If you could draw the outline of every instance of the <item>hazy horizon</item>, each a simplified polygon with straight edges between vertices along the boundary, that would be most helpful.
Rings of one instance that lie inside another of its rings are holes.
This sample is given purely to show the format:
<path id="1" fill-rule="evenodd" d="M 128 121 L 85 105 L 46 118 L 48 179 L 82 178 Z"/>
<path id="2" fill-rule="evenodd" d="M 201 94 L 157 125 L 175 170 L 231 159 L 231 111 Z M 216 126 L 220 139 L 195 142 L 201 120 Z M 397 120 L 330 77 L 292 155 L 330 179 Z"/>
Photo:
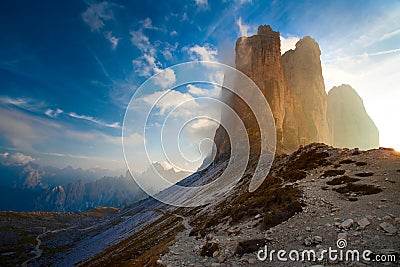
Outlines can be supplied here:
<path id="1" fill-rule="evenodd" d="M 381 146 L 394 148 L 400 152 L 400 143 L 398 136 L 400 125 L 396 123 L 394 115 L 400 114 L 400 91 L 397 87 L 400 83 L 398 72 L 400 59 L 400 2 L 396 1 L 341 1 L 329 2 L 309 1 L 305 3 L 294 1 L 216 1 L 198 0 L 177 3 L 157 2 L 106 1 L 66 3 L 47 1 L 38 5 L 22 1 L 3 4 L 0 13 L 1 28 L 3 33 L 0 54 L 0 72 L 2 83 L 0 95 L 0 156 L 23 162 L 32 161 L 42 165 L 88 169 L 97 167 L 115 170 L 126 169 L 122 151 L 121 138 L 122 126 L 126 107 L 137 88 L 149 77 L 170 66 L 193 60 L 206 60 L 232 64 L 234 60 L 234 47 L 237 37 L 254 35 L 259 25 L 269 24 L 276 31 L 281 33 L 281 53 L 293 48 L 298 39 L 309 35 L 319 43 L 326 92 L 334 86 L 350 84 L 363 99 L 366 110 L 379 129 Z M 198 88 L 191 87 L 178 96 L 186 99 L 201 94 Z M 133 133 L 129 137 L 131 144 L 143 144 L 143 136 L 139 133 Z M 169 110 L 171 104 L 166 102 L 164 109 Z M 167 162 L 159 161 L 167 167 Z"/>

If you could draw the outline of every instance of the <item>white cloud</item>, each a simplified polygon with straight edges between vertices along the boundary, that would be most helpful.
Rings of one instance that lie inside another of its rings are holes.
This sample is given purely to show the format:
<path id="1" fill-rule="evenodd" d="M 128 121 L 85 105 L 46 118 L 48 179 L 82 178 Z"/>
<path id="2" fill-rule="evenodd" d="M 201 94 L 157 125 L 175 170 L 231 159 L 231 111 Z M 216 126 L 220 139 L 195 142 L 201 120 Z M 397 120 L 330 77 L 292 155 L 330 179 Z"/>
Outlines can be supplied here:
<path id="1" fill-rule="evenodd" d="M 191 95 L 186 93 L 182 93 L 178 91 L 174 90 L 168 91 L 158 91 L 150 95 L 144 96 L 141 100 L 149 105 L 153 105 L 160 109 L 159 115 L 164 115 L 168 111 L 182 104 L 190 101 L 190 107 L 189 110 L 187 106 L 177 109 L 171 116 L 176 117 L 181 116 L 185 117 L 193 114 L 193 110 L 198 109 L 199 105 Z"/>
<path id="2" fill-rule="evenodd" d="M 154 74 L 158 74 L 153 79 L 154 84 L 158 85 L 164 89 L 168 88 L 175 84 L 176 80 L 176 76 L 174 70 L 168 68 L 163 70 L 161 67 L 161 63 L 156 61 L 154 56 L 148 54 L 144 54 L 143 56 L 132 61 L 133 65 L 135 69 L 134 71 L 139 75 L 145 77 L 149 77 Z"/>
<path id="3" fill-rule="evenodd" d="M 170 36 L 178 36 L 178 35 L 177 31 L 174 30 L 170 32 Z"/>
<path id="4" fill-rule="evenodd" d="M 45 111 L 45 115 L 46 115 L 53 118 L 57 117 L 58 115 L 63 113 L 63 110 L 62 110 L 58 108 L 56 110 L 48 109 Z"/>
<path id="5" fill-rule="evenodd" d="M 146 17 L 145 19 L 139 22 L 141 24 L 141 28 L 143 29 L 160 30 L 158 27 L 153 26 L 152 21 L 149 17 Z"/>
<path id="6" fill-rule="evenodd" d="M 132 44 L 136 46 L 137 48 L 143 52 L 153 54 L 155 53 L 155 51 L 149 40 L 149 38 L 143 33 L 142 29 L 138 29 L 140 30 L 130 32 L 131 36 L 131 40 Z"/>
<path id="7" fill-rule="evenodd" d="M 187 48 L 186 46 L 186 48 L 190 55 L 190 58 L 193 60 L 210 61 L 216 61 L 216 56 L 218 55 L 218 51 L 209 44 L 206 43 L 204 46 L 195 45 L 195 46 Z"/>
<path id="8" fill-rule="evenodd" d="M 92 32 L 93 31 L 98 31 L 104 27 L 105 25 L 105 21 L 113 19 L 113 13 L 111 9 L 111 4 L 105 1 L 103 2 L 90 4 L 86 10 L 82 15 L 83 20 L 88 24 Z"/>
<path id="9" fill-rule="evenodd" d="M 137 58 L 132 61 L 132 63 L 134 67 L 134 72 L 143 77 L 149 77 L 154 74 L 153 73 L 154 68 L 158 68 L 155 63 L 156 61 L 154 57 L 148 54 L 145 54 L 141 57 Z"/>
<path id="10" fill-rule="evenodd" d="M 299 37 L 295 36 L 291 36 L 286 38 L 282 36 L 280 36 L 281 46 L 281 54 L 283 54 L 287 51 L 293 49 L 293 51 L 296 47 L 296 43 L 301 39 Z"/>
<path id="11" fill-rule="evenodd" d="M 208 7 L 208 0 L 195 0 L 195 5 L 196 3 L 197 8 L 202 9 L 208 9 L 209 5 Z"/>
<path id="12" fill-rule="evenodd" d="M 248 36 L 248 31 L 250 27 L 250 26 L 243 24 L 242 19 L 240 16 L 236 21 L 236 24 L 239 28 L 240 36 Z"/>
<path id="13" fill-rule="evenodd" d="M 153 80 L 155 84 L 160 86 L 164 89 L 172 87 L 175 83 L 176 81 L 176 77 L 175 73 L 173 69 L 167 68 L 159 73 L 158 75 L 154 76 Z"/>
<path id="14" fill-rule="evenodd" d="M 171 60 L 173 58 L 173 54 L 176 50 L 177 49 L 179 44 L 177 42 L 173 45 L 167 42 L 165 42 L 164 45 L 164 50 L 162 50 L 162 53 L 165 59 L 167 60 Z"/>
<path id="15" fill-rule="evenodd" d="M 213 120 L 204 118 L 199 118 L 189 125 L 192 130 L 203 130 L 210 129 L 215 130 L 218 126 L 219 124 Z"/>
<path id="16" fill-rule="evenodd" d="M 202 96 L 208 95 L 209 93 L 209 91 L 205 89 L 203 89 L 194 85 L 190 84 L 189 84 L 185 87 L 187 87 L 189 93 L 193 95 Z"/>
<path id="17" fill-rule="evenodd" d="M 111 31 L 107 31 L 109 32 L 106 32 L 104 36 L 105 36 L 105 37 L 112 45 L 112 49 L 116 49 L 120 40 L 120 38 L 118 38 L 114 36 L 113 36 Z"/>
<path id="18" fill-rule="evenodd" d="M 4 165 L 24 165 L 30 162 L 32 162 L 36 160 L 36 159 L 32 157 L 19 152 L 12 154 L 11 154 L 7 152 L 0 154 L 1 159 L 1 163 Z"/>
<path id="19" fill-rule="evenodd" d="M 108 123 L 104 122 L 100 120 L 94 118 L 90 116 L 83 115 L 79 115 L 74 112 L 69 112 L 68 115 L 73 118 L 80 119 L 92 122 L 101 126 L 113 128 L 119 128 L 121 127 L 119 123 L 120 122 Z"/>

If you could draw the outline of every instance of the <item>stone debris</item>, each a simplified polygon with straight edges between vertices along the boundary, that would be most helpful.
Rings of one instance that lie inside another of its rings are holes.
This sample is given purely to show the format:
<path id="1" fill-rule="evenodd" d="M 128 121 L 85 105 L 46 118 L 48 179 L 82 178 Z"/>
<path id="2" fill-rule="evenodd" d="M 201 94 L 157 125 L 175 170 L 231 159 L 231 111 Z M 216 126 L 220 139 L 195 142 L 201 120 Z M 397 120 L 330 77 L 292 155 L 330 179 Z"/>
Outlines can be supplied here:
<path id="1" fill-rule="evenodd" d="M 341 223 L 340 226 L 341 228 L 346 229 L 350 229 L 352 226 L 354 222 L 354 220 L 352 219 L 347 219 Z"/>
<path id="2" fill-rule="evenodd" d="M 337 240 L 344 239 L 344 240 L 348 240 L 348 234 L 343 232 L 342 233 L 338 233 L 337 238 Z"/>
<path id="3" fill-rule="evenodd" d="M 365 217 L 363 218 L 358 221 L 357 222 L 357 223 L 362 231 L 363 230 L 369 225 L 370 225 L 370 221 L 366 218 Z"/>
<path id="4" fill-rule="evenodd" d="M 390 223 L 384 222 L 380 223 L 379 225 L 383 230 L 389 234 L 393 234 L 397 233 L 397 228 Z"/>

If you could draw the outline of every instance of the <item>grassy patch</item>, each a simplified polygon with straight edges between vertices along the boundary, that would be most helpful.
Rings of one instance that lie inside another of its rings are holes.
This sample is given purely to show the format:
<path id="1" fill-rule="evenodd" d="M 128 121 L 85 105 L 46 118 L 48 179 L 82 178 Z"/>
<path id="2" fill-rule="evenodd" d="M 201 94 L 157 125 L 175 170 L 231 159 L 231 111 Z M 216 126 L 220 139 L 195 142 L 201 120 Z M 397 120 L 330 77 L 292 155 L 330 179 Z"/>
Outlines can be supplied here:
<path id="1" fill-rule="evenodd" d="M 372 185 L 347 183 L 347 185 L 336 189 L 334 190 L 338 192 L 339 193 L 343 194 L 350 193 L 354 193 L 358 195 L 367 195 L 376 194 L 382 192 L 382 189 L 379 188 Z"/>
<path id="2" fill-rule="evenodd" d="M 118 211 L 119 209 L 114 207 L 110 207 L 100 206 L 83 212 L 80 212 L 80 214 L 93 217 L 96 218 L 101 218 L 106 217 Z"/>
<path id="3" fill-rule="evenodd" d="M 326 170 L 322 176 L 326 177 L 330 177 L 334 176 L 343 175 L 345 172 L 345 170 L 327 170 L 327 172 Z"/>
<path id="4" fill-rule="evenodd" d="M 365 172 L 361 173 L 356 173 L 355 175 L 359 177 L 366 177 L 373 176 L 374 173 L 372 172 Z"/>
<path id="5" fill-rule="evenodd" d="M 229 201 L 225 201 L 216 207 L 215 215 L 211 216 L 203 214 L 195 219 L 193 228 L 190 235 L 197 235 L 204 236 L 208 233 L 213 231 L 213 227 L 221 223 L 229 221 L 232 226 L 246 219 L 252 218 L 258 214 L 263 214 L 263 227 L 266 228 L 274 226 L 288 219 L 296 213 L 302 211 L 302 205 L 299 200 L 301 192 L 298 188 L 292 187 L 281 187 L 281 179 L 273 176 L 268 176 L 257 190 L 253 192 L 245 192 Z"/>
<path id="6" fill-rule="evenodd" d="M 333 180 L 327 182 L 328 185 L 340 185 L 342 184 L 355 182 L 361 180 L 357 178 L 352 178 L 348 176 L 341 176 L 343 177 L 339 177 L 332 179 Z"/>
<path id="7" fill-rule="evenodd" d="M 290 170 L 286 172 L 285 172 L 284 176 L 284 180 L 286 181 L 290 181 L 294 182 L 298 180 L 300 180 L 306 178 L 307 174 L 305 171 L 301 170 Z"/>
<path id="8" fill-rule="evenodd" d="M 301 153 L 299 157 L 297 158 L 290 158 L 290 160 L 287 167 L 287 170 L 310 170 L 320 166 L 326 166 L 330 164 L 325 158 L 329 157 L 329 153 L 325 152 L 318 152 L 318 149 L 315 149 Z M 297 156 L 295 153 L 293 156 Z"/>

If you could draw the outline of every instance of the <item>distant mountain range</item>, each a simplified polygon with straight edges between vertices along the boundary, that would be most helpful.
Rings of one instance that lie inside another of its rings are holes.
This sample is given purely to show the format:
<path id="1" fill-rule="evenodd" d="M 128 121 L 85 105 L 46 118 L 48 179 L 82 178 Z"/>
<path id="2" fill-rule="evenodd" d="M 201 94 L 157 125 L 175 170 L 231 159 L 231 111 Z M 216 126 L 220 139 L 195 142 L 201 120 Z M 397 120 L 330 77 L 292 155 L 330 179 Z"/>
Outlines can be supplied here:
<path id="1" fill-rule="evenodd" d="M 122 207 L 136 202 L 148 196 L 135 182 L 127 170 L 126 175 L 112 176 L 111 170 L 96 169 L 84 170 L 79 168 L 75 169 L 70 166 L 62 169 L 48 166 L 41 166 L 33 162 L 11 162 L 2 160 L 0 163 L 0 211 L 82 211 L 99 206 L 105 206 Z M 160 163 L 153 163 L 155 164 L 142 174 L 144 179 L 150 179 L 156 170 L 172 180 L 176 179 L 180 180 L 188 175 L 184 173 L 179 173 L 172 169 L 164 169 Z M 160 188 L 151 188 L 153 192 L 161 190 Z"/>

